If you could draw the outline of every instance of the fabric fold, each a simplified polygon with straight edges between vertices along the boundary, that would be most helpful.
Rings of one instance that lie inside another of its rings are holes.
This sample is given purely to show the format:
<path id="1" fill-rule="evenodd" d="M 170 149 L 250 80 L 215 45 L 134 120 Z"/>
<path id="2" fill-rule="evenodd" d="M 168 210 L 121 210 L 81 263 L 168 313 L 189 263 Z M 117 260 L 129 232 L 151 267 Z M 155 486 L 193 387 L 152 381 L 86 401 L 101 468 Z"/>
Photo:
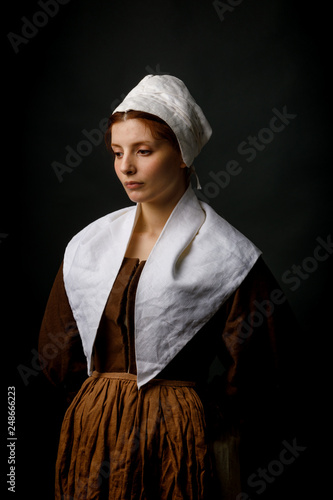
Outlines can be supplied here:
<path id="1" fill-rule="evenodd" d="M 210 463 L 205 433 L 205 424 L 203 408 L 192 383 L 165 381 L 154 381 L 139 392 L 134 375 L 128 374 L 94 373 L 84 384 L 68 409 L 63 422 L 57 462 L 56 499 L 69 498 L 87 498 L 91 499 L 108 498 L 115 500 L 145 498 L 166 500 L 171 497 L 192 499 L 204 498 L 211 475 Z"/>
<path id="2" fill-rule="evenodd" d="M 190 185 L 171 214 L 147 260 L 137 287 L 134 318 L 136 359 L 139 388 L 158 375 L 176 355 L 215 313 L 243 281 L 261 253 L 248 239 L 217 214 L 208 204 L 199 201 Z M 139 204 L 135 207 L 130 207 L 110 214 L 91 224 L 72 239 L 66 249 L 64 261 L 64 283 L 69 300 L 81 337 L 88 364 L 88 373 L 92 372 L 91 355 L 98 326 L 110 291 L 121 266 L 140 208 Z"/>

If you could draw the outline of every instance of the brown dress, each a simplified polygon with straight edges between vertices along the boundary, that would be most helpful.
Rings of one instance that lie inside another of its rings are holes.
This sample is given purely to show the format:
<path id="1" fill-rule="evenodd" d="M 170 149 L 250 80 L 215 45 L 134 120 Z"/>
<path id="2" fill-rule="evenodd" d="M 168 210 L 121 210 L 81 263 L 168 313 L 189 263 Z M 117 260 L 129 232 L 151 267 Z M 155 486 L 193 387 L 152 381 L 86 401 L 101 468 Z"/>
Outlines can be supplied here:
<path id="1" fill-rule="evenodd" d="M 248 326 L 251 311 L 259 312 L 257 304 L 271 296 L 271 292 L 278 287 L 261 258 L 239 288 L 218 312 L 161 373 L 158 378 L 137 390 L 134 333 L 134 308 L 136 287 L 145 262 L 130 258 L 125 258 L 110 294 L 98 329 L 93 352 L 94 373 L 86 379 L 86 365 L 75 323 L 67 298 L 60 269 L 51 292 L 41 328 L 39 350 L 41 358 L 45 362 L 51 332 L 58 331 L 61 339 L 58 355 L 46 360 L 44 372 L 52 382 L 65 388 L 70 398 L 76 393 L 65 415 L 61 431 L 56 468 L 55 499 L 60 500 L 186 500 L 193 500 L 233 498 L 242 491 L 239 481 L 238 451 L 239 429 L 252 425 L 250 434 L 260 429 L 267 442 L 266 425 L 271 426 L 271 414 L 280 403 L 276 398 L 283 383 L 283 371 L 278 368 L 279 343 L 284 346 L 284 336 L 277 339 L 275 332 L 282 327 L 286 318 L 286 303 L 274 306 L 275 311 L 262 312 L 262 320 L 250 334 L 238 327 L 242 322 Z M 216 354 L 223 364 L 216 371 Z M 255 445 L 258 449 L 260 440 L 257 433 Z M 217 476 L 224 483 L 218 487 Z M 255 454 L 251 451 L 252 465 Z M 257 410 L 253 419 L 253 407 Z"/>

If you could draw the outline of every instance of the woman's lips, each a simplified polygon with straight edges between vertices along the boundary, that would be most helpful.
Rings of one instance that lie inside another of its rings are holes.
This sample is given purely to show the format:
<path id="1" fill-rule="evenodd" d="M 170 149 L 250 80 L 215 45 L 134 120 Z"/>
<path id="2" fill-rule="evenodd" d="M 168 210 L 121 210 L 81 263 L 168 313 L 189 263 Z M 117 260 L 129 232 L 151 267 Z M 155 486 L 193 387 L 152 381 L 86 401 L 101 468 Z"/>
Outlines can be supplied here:
<path id="1" fill-rule="evenodd" d="M 143 183 L 139 182 L 131 181 L 129 182 L 125 182 L 124 184 L 126 188 L 131 189 L 136 189 L 141 187 L 142 185 L 143 187 Z"/>

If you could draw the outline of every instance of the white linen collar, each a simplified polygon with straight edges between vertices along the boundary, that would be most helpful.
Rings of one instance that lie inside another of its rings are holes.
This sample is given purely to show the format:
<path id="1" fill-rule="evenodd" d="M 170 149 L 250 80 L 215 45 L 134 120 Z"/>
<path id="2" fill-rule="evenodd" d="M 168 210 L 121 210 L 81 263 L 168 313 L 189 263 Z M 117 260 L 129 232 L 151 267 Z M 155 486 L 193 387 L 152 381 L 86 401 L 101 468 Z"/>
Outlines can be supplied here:
<path id="1" fill-rule="evenodd" d="M 135 312 L 135 344 L 137 371 L 138 388 L 157 376 L 217 311 L 225 301 L 241 284 L 261 253 L 250 241 L 216 213 L 209 205 L 198 200 L 190 186 L 172 212 L 147 260 L 140 277 L 136 293 Z M 93 370 L 91 362 L 92 350 L 99 323 L 109 295 L 120 268 L 140 210 L 140 204 L 111 213 L 92 223 L 75 236 L 67 246 L 64 259 L 64 281 L 67 294 L 81 337 L 88 364 L 88 374 Z"/>

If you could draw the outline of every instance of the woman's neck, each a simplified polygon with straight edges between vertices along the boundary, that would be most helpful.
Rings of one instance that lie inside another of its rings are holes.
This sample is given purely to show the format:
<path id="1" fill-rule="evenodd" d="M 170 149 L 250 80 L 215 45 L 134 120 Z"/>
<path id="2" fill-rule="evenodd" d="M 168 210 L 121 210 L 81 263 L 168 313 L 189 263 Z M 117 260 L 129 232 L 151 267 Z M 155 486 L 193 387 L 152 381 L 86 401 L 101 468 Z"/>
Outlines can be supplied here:
<path id="1" fill-rule="evenodd" d="M 178 199 L 171 200 L 162 204 L 150 203 L 140 203 L 140 213 L 126 251 L 126 257 L 131 257 L 138 258 L 141 260 L 147 260 L 163 229 L 174 208 L 184 193 L 181 193 Z"/>
<path id="2" fill-rule="evenodd" d="M 173 210 L 183 195 L 183 192 L 180 196 L 172 200 L 168 203 L 159 204 L 151 203 L 141 203 L 141 211 L 137 222 L 135 228 L 135 232 L 142 233 L 146 233 L 152 236 L 156 236 L 158 237 L 171 214 Z"/>

